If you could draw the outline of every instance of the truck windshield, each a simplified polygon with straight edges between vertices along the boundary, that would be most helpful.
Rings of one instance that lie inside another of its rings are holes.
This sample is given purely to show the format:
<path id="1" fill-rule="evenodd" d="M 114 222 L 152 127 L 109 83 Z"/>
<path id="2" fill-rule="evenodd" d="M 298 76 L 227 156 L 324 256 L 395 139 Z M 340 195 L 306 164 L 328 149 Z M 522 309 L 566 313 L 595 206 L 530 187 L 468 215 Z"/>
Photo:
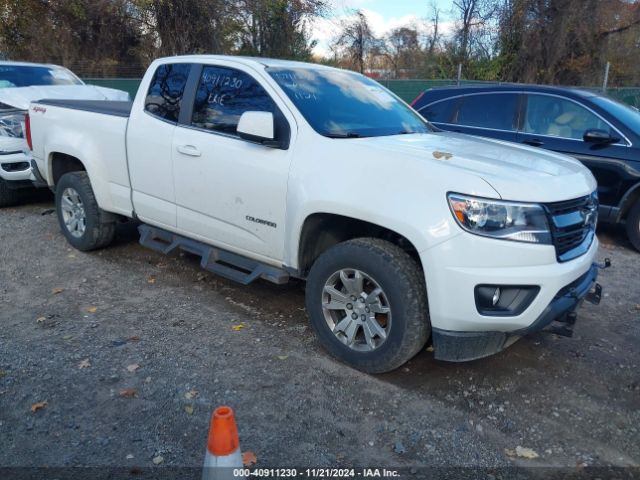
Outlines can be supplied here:
<path id="1" fill-rule="evenodd" d="M 427 122 L 378 83 L 364 76 L 351 72 L 327 69 L 299 68 L 288 69 L 271 67 L 266 70 L 283 90 L 314 129 L 322 135 L 333 138 L 351 138 L 432 132 Z"/>
<path id="2" fill-rule="evenodd" d="M 0 64 L 0 88 L 20 87 L 50 85 L 83 85 L 82 81 L 75 76 L 72 72 L 63 67 L 47 66 L 4 65 Z"/>

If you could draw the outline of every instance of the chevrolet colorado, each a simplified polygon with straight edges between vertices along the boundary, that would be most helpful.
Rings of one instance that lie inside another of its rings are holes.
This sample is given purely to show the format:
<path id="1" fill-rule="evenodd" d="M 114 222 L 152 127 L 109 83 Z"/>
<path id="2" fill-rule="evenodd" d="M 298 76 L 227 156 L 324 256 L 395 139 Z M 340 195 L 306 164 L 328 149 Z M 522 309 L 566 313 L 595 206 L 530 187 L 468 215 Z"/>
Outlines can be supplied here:
<path id="1" fill-rule="evenodd" d="M 114 236 L 114 225 L 122 218 L 139 220 L 142 244 L 166 253 L 178 248 L 200 256 L 203 268 L 246 284 L 259 278 L 282 284 L 292 277 L 306 279 L 306 311 L 322 345 L 338 359 L 367 372 L 387 372 L 407 362 L 431 340 L 437 360 L 467 361 L 496 353 L 528 333 L 548 327 L 570 333 L 578 304 L 584 299 L 599 300 L 596 227 L 597 215 L 596 183 L 590 171 L 570 157 L 505 142 L 438 131 L 402 101 L 374 81 L 355 73 L 317 65 L 275 60 L 220 56 L 184 56 L 156 60 L 148 69 L 134 102 L 42 100 L 31 104 L 26 126 L 35 161 L 34 173 L 55 189 L 57 214 L 63 234 L 74 247 L 86 251 L 108 246 Z"/>

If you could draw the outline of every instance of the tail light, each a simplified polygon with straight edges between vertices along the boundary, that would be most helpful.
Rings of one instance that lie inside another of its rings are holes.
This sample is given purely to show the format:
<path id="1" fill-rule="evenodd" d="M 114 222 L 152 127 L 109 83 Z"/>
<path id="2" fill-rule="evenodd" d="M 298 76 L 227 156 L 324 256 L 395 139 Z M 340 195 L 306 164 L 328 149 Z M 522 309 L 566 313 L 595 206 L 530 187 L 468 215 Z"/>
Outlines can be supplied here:
<path id="1" fill-rule="evenodd" d="M 28 146 L 31 151 L 33 150 L 32 137 L 31 133 L 30 118 L 29 114 L 27 113 L 24 120 L 25 122 L 25 135 L 26 141 Z"/>

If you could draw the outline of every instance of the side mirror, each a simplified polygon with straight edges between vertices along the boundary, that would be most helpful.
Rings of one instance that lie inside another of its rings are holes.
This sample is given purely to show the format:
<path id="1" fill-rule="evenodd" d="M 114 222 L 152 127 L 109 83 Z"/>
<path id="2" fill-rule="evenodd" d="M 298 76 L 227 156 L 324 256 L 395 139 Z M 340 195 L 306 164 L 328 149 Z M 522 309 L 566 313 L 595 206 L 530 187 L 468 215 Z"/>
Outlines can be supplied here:
<path id="1" fill-rule="evenodd" d="M 271 112 L 251 111 L 246 111 L 241 116 L 237 128 L 238 135 L 243 139 L 265 145 L 271 147 L 280 147 L 279 143 L 275 139 L 275 126 L 274 117 Z"/>
<path id="2" fill-rule="evenodd" d="M 608 132 L 604 130 L 598 129 L 587 129 L 583 136 L 583 140 L 588 143 L 591 143 L 597 145 L 605 145 L 617 142 L 619 138 L 614 137 Z"/>

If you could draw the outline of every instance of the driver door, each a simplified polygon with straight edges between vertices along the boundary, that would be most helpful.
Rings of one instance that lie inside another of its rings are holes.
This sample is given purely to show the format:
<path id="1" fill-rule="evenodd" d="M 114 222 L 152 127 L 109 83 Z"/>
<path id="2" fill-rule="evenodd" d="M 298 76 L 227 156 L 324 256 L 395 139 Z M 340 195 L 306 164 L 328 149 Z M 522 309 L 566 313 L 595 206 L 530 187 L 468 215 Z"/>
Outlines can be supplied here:
<path id="1" fill-rule="evenodd" d="M 238 120 L 245 111 L 271 112 L 284 123 L 276 125 L 276 135 L 295 135 L 292 118 L 287 118 L 275 100 L 276 96 L 258 81 L 251 70 L 243 66 L 221 61 L 219 65 L 203 65 L 196 89 L 193 107 L 186 117 L 182 116 L 173 136 L 173 169 L 177 214 L 177 227 L 181 232 L 210 244 L 270 263 L 280 265 L 283 258 L 287 185 L 293 138 L 285 148 L 274 148 L 241 139 L 237 133 Z"/>

